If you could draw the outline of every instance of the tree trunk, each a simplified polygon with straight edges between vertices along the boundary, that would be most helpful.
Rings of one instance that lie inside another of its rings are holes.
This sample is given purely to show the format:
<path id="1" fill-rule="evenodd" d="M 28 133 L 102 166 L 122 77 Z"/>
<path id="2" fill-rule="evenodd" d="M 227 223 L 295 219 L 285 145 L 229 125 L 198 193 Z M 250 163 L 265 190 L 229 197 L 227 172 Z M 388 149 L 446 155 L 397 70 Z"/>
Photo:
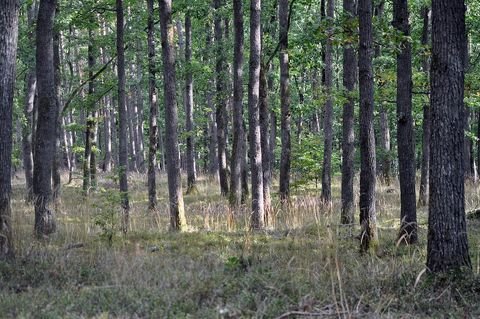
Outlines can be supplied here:
<path id="1" fill-rule="evenodd" d="M 419 193 L 419 205 L 423 206 L 427 205 L 429 191 L 428 189 L 430 158 L 430 145 L 431 123 L 430 107 L 427 102 L 423 107 L 423 126 L 422 149 L 422 154 L 421 177 Z M 421 43 L 425 46 L 428 45 L 430 32 L 429 28 L 430 22 L 429 15 L 430 9 L 426 7 L 422 8 L 423 26 Z M 430 66 L 429 58 L 425 56 L 422 62 L 422 68 L 428 77 Z"/>
<path id="2" fill-rule="evenodd" d="M 329 29 L 327 36 L 325 52 L 325 86 L 327 97 L 324 112 L 324 153 L 322 169 L 322 190 L 321 199 L 329 208 L 332 202 L 331 187 L 331 164 L 333 135 L 333 102 L 332 98 L 333 80 L 333 44 L 332 46 L 333 29 L 334 9 L 335 5 L 334 0 L 328 0 L 327 7 L 327 14 Z"/>
<path id="3" fill-rule="evenodd" d="M 164 74 L 164 95 L 165 111 L 167 167 L 170 210 L 170 224 L 171 230 L 178 231 L 186 230 L 186 222 L 182 190 L 179 158 L 177 128 L 178 124 L 178 117 L 176 101 L 176 90 L 175 85 L 176 81 L 175 68 L 175 51 L 173 46 L 174 38 L 174 30 L 171 16 L 172 10 L 172 0 L 159 0 L 160 7 L 161 35 L 162 50 Z"/>
<path id="4" fill-rule="evenodd" d="M 91 164 L 94 134 L 95 118 L 94 110 L 95 108 L 94 102 L 95 98 L 95 85 L 94 80 L 90 80 L 88 84 L 88 102 L 86 111 L 87 115 L 85 135 L 85 145 L 83 163 L 83 191 L 85 195 L 89 194 L 92 183 L 93 182 L 91 172 L 92 174 Z M 90 28 L 89 33 L 88 58 L 88 75 L 91 79 L 94 73 L 95 61 L 93 43 L 94 39 L 93 32 Z"/>
<path id="5" fill-rule="evenodd" d="M 347 97 L 346 101 L 343 106 L 342 141 L 342 173 L 341 196 L 342 207 L 341 208 L 341 224 L 354 224 L 354 194 L 353 185 L 355 173 L 354 166 L 355 147 L 354 124 L 355 118 L 354 109 L 355 99 L 353 95 L 354 93 L 356 78 L 356 57 L 353 43 L 347 43 L 343 49 L 343 85 L 346 91 Z M 343 8 L 344 12 L 350 19 L 354 19 L 356 15 L 354 0 L 343 0 Z M 357 30 L 352 29 L 348 29 L 348 34 L 351 35 Z"/>
<path id="6" fill-rule="evenodd" d="M 154 27 L 154 0 L 147 0 L 148 16 L 148 34 L 147 38 L 148 44 L 148 51 L 149 91 L 149 104 L 150 108 L 149 127 L 149 142 L 148 165 L 148 185 L 149 209 L 155 210 L 157 205 L 156 190 L 156 157 L 158 142 L 158 127 L 157 123 L 158 111 L 157 95 L 156 90 L 155 46 Z"/>
<path id="7" fill-rule="evenodd" d="M 361 234 L 360 238 L 361 246 L 361 251 L 366 252 L 371 249 L 375 249 L 378 244 L 378 236 L 376 226 L 375 193 L 376 173 L 375 139 L 373 125 L 374 97 L 374 89 L 372 59 L 373 40 L 372 31 L 372 2 L 369 0 L 359 0 L 358 4 L 359 24 L 359 62 L 358 60 L 359 72 L 360 106 L 360 154 L 361 162 L 360 185 L 360 214 Z"/>
<path id="8" fill-rule="evenodd" d="M 196 172 L 194 134 L 193 105 L 194 102 L 193 97 L 193 85 L 192 62 L 191 63 L 192 55 L 192 26 L 190 13 L 185 16 L 185 57 L 186 73 L 185 96 L 185 106 L 186 128 L 187 137 L 186 141 L 187 171 L 187 193 L 196 192 Z"/>
<path id="9" fill-rule="evenodd" d="M 289 67 L 288 44 L 288 32 L 289 0 L 279 0 L 279 28 L 280 72 L 280 86 L 281 120 L 281 131 L 282 149 L 280 163 L 280 198 L 283 203 L 289 199 L 290 186 L 290 179 L 291 145 L 290 135 L 291 121 L 290 104 L 289 81 Z"/>
<path id="10" fill-rule="evenodd" d="M 468 243 L 465 216 L 464 179 L 464 161 L 463 157 L 464 147 L 464 59 L 463 54 L 466 41 L 465 14 L 464 0 L 433 0 L 432 5 L 432 53 L 431 76 L 431 108 L 432 124 L 430 164 L 430 189 L 428 226 L 427 269 L 432 272 L 445 272 L 459 269 L 463 267 L 471 268 L 471 262 L 468 250 Z"/>
<path id="11" fill-rule="evenodd" d="M 135 100 L 132 95 L 127 94 L 126 97 L 127 121 L 128 131 L 128 146 L 129 168 L 129 172 L 138 172 L 137 161 L 136 146 L 137 138 L 137 134 L 135 116 Z M 134 92 L 133 88 L 130 88 L 130 92 Z"/>
<path id="12" fill-rule="evenodd" d="M 61 133 L 61 117 L 62 105 L 60 97 L 61 81 L 60 62 L 60 34 L 59 30 L 54 30 L 53 47 L 54 53 L 54 74 L 56 103 L 55 130 L 54 158 L 52 165 L 53 198 L 55 206 L 55 211 L 58 211 L 58 205 L 60 200 L 61 180 L 60 167 L 61 169 L 61 158 L 62 156 L 60 147 Z M 58 15 L 58 2 L 56 5 Z"/>
<path id="13" fill-rule="evenodd" d="M 33 187 L 35 199 L 35 233 L 39 236 L 47 235 L 54 232 L 56 229 L 53 213 L 48 207 L 52 199 L 52 185 L 51 180 L 55 146 L 56 119 L 57 111 L 57 101 L 56 96 L 53 55 L 53 26 L 55 14 L 55 0 L 41 0 L 38 13 L 36 39 L 37 48 L 36 55 L 36 69 L 38 89 L 38 118 L 36 131 L 34 165 Z"/>
<path id="14" fill-rule="evenodd" d="M 410 244 L 416 243 L 417 239 L 417 222 L 416 209 L 415 176 L 416 171 L 415 164 L 415 152 L 412 107 L 412 62 L 411 43 L 404 39 L 401 44 L 401 50 L 397 55 L 397 92 L 396 96 L 397 106 L 397 139 L 399 170 L 399 174 L 401 205 L 401 224 L 399 236 L 400 240 Z M 407 0 L 394 0 L 393 15 L 393 25 L 404 37 L 410 37 L 409 13 Z"/>
<path id="15" fill-rule="evenodd" d="M 128 229 L 129 221 L 129 205 L 128 186 L 127 173 L 128 163 L 127 140 L 127 129 L 128 123 L 125 90 L 125 66 L 124 43 L 124 19 L 123 0 L 116 0 L 116 7 L 117 19 L 116 24 L 117 32 L 116 37 L 117 55 L 118 89 L 118 106 L 119 120 L 118 143 L 119 167 L 118 167 L 121 198 L 122 216 L 122 221 L 121 225 L 123 233 L 126 234 Z"/>
<path id="16" fill-rule="evenodd" d="M 261 138 L 261 132 L 259 120 L 259 100 L 260 78 L 261 39 L 261 27 L 260 23 L 261 17 L 261 0 L 251 0 L 250 5 L 250 46 L 249 69 L 248 101 L 249 113 L 249 131 L 250 153 L 252 192 L 252 203 L 251 228 L 256 229 L 264 229 L 264 207 L 263 178 L 262 161 Z"/>
<path id="17" fill-rule="evenodd" d="M 136 137 L 137 137 L 135 145 L 136 145 L 136 166 L 140 173 L 145 173 L 145 157 L 144 138 L 143 121 L 144 123 L 143 110 L 144 106 L 143 101 L 142 86 L 143 88 L 142 77 L 143 73 L 142 66 L 142 55 L 143 49 L 139 39 L 137 39 L 136 46 L 136 68 L 137 76 L 135 88 L 136 95 L 135 112 L 135 123 Z"/>
<path id="18" fill-rule="evenodd" d="M 216 50 L 216 65 L 215 69 L 216 77 L 216 115 L 217 131 L 218 153 L 219 174 L 221 194 L 224 196 L 228 196 L 227 158 L 226 153 L 226 143 L 227 139 L 226 132 L 227 121 L 226 98 L 226 92 L 225 88 L 226 84 L 226 71 L 224 51 L 223 28 L 222 19 L 219 12 L 220 9 L 223 4 L 222 0 L 214 0 L 215 17 L 214 20 L 214 31 Z"/>
<path id="19" fill-rule="evenodd" d="M 16 74 L 16 58 L 18 34 L 18 22 L 19 2 L 16 0 L 2 0 L 0 7 L 0 57 L 0 75 L 1 79 L 0 94 L 0 130 L 0 259 L 14 258 L 14 250 L 12 226 L 11 195 L 12 136 L 13 132 L 12 122 L 13 120 L 13 107 L 14 89 Z"/>
<path id="20" fill-rule="evenodd" d="M 259 106 L 261 137 L 262 164 L 263 180 L 264 207 L 265 213 L 265 224 L 269 225 L 271 221 L 271 194 L 270 190 L 271 184 L 271 170 L 270 147 L 269 129 L 270 123 L 270 116 L 268 94 L 268 89 L 265 66 L 262 64 L 260 68 L 260 77 Z"/>
<path id="21" fill-rule="evenodd" d="M 233 0 L 234 27 L 234 49 L 233 72 L 233 139 L 231 163 L 230 198 L 230 204 L 233 209 L 237 208 L 241 205 L 242 197 L 241 178 L 242 180 L 242 163 L 244 155 L 244 147 L 243 114 L 243 59 L 244 37 L 243 14 L 243 5 L 242 0 Z"/>

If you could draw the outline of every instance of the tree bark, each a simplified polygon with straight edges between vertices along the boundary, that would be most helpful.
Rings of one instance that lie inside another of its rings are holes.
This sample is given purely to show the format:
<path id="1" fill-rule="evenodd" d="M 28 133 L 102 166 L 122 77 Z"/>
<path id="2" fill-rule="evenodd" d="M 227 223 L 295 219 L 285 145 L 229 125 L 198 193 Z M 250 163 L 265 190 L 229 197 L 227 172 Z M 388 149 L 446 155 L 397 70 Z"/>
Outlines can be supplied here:
<path id="1" fill-rule="evenodd" d="M 423 126 L 422 149 L 422 155 L 421 176 L 419 194 L 419 205 L 423 206 L 427 205 L 429 192 L 428 188 L 430 159 L 430 144 L 431 124 L 430 105 L 426 102 L 423 107 Z M 429 31 L 430 20 L 429 16 L 430 10 L 427 6 L 422 9 L 423 26 L 421 42 L 423 46 L 427 46 L 429 42 L 429 37 L 430 29 Z M 422 62 L 422 69 L 428 76 L 430 68 L 430 63 L 429 58 L 425 56 Z"/>
<path id="2" fill-rule="evenodd" d="M 52 195 L 54 202 L 55 211 L 58 211 L 58 205 L 60 200 L 61 186 L 61 173 L 60 175 L 62 153 L 60 148 L 61 132 L 61 114 L 62 104 L 60 96 L 61 81 L 60 60 L 60 40 L 61 36 L 59 30 L 54 30 L 53 40 L 54 60 L 54 73 L 56 104 L 55 129 L 54 158 L 52 164 L 52 173 L 53 191 Z M 58 15 L 58 1 L 56 4 L 56 12 Z"/>
<path id="3" fill-rule="evenodd" d="M 262 161 L 261 138 L 261 132 L 259 120 L 259 100 L 260 78 L 261 42 L 261 0 L 251 0 L 250 5 L 250 46 L 249 69 L 248 101 L 249 113 L 249 132 L 250 154 L 252 193 L 252 202 L 251 229 L 264 229 L 264 207 L 263 178 Z"/>
<path id="4" fill-rule="evenodd" d="M 142 55 L 143 49 L 139 39 L 137 39 L 136 44 L 136 80 L 135 91 L 136 95 L 135 112 L 135 118 L 136 141 L 135 145 L 136 147 L 136 166 L 140 173 L 145 173 L 145 157 L 144 136 L 143 121 L 144 123 L 143 109 L 144 109 L 142 89 L 143 85 L 142 80 L 143 73 L 142 66 Z"/>
<path id="5" fill-rule="evenodd" d="M 331 164 L 333 135 L 333 102 L 332 98 L 333 80 L 333 44 L 332 46 L 333 29 L 334 9 L 335 5 L 334 0 L 328 0 L 327 5 L 327 15 L 329 27 L 326 43 L 325 54 L 325 86 L 327 97 L 324 112 L 324 147 L 322 171 L 322 187 L 321 200 L 329 207 L 332 201 L 331 188 Z"/>
<path id="6" fill-rule="evenodd" d="M 289 199 L 290 186 L 290 179 L 291 145 L 290 135 L 291 123 L 290 103 L 289 80 L 289 67 L 288 44 L 288 30 L 289 0 L 279 0 L 279 25 L 280 75 L 281 125 L 281 133 L 282 147 L 280 163 L 280 198 L 283 203 Z"/>
<path id="7" fill-rule="evenodd" d="M 214 31 L 216 51 L 216 65 L 215 69 L 216 77 L 216 115 L 217 131 L 218 153 L 219 174 L 221 194 L 224 196 L 228 195 L 227 157 L 226 152 L 226 143 L 227 139 L 226 132 L 227 121 L 226 98 L 227 93 L 225 89 L 226 83 L 226 71 L 224 51 L 223 28 L 222 18 L 220 15 L 219 10 L 223 4 L 223 0 L 214 0 L 214 8 L 215 12 L 214 25 Z"/>
<path id="8" fill-rule="evenodd" d="M 52 198 L 52 185 L 51 180 L 55 146 L 56 119 L 57 111 L 57 101 L 56 97 L 53 54 L 53 28 L 55 13 L 55 0 L 41 0 L 38 13 L 36 39 L 36 66 L 38 98 L 39 102 L 38 107 L 38 118 L 36 132 L 34 158 L 34 166 L 33 187 L 35 199 L 35 233 L 39 236 L 47 235 L 52 233 L 56 230 L 56 226 L 53 213 L 49 208 Z"/>
<path id="9" fill-rule="evenodd" d="M 262 161 L 263 183 L 264 204 L 265 218 L 265 224 L 269 225 L 271 221 L 271 194 L 270 190 L 271 186 L 271 170 L 270 147 L 269 129 L 270 123 L 270 114 L 268 96 L 268 88 L 266 76 L 266 67 L 262 64 L 260 68 L 259 111 L 260 117 L 261 141 Z"/>
<path id="10" fill-rule="evenodd" d="M 242 163 L 244 155 L 244 147 L 243 114 L 243 60 L 244 37 L 243 14 L 243 0 L 233 0 L 234 27 L 234 49 L 233 72 L 233 139 L 231 163 L 230 198 L 230 204 L 233 209 L 237 208 L 241 205 L 242 197 L 241 179 L 242 177 Z"/>
<path id="11" fill-rule="evenodd" d="M 341 196 L 342 207 L 341 208 L 341 224 L 354 224 L 354 194 L 353 185 L 355 173 L 354 166 L 355 147 L 354 124 L 355 117 L 354 110 L 355 99 L 353 95 L 354 94 L 356 78 L 356 56 L 353 43 L 344 44 L 343 53 L 343 85 L 346 90 L 347 98 L 343 106 L 342 141 L 342 173 Z M 350 19 L 354 19 L 356 15 L 354 0 L 343 0 L 343 9 L 345 13 Z M 348 34 L 351 35 L 357 30 L 348 29 Z"/>
<path id="12" fill-rule="evenodd" d="M 86 110 L 87 116 L 86 122 L 85 137 L 85 145 L 83 163 L 83 189 L 84 195 L 89 195 L 91 187 L 93 181 L 92 178 L 91 162 L 93 151 L 92 152 L 93 146 L 94 132 L 95 120 L 94 111 L 95 107 L 94 103 L 95 85 L 94 80 L 90 80 L 88 84 L 88 101 Z M 88 75 L 91 79 L 93 75 L 93 70 L 95 66 L 95 60 L 93 44 L 93 32 L 90 28 L 89 33 L 88 58 Z"/>
<path id="13" fill-rule="evenodd" d="M 127 129 L 128 123 L 125 90 L 125 66 L 124 43 L 124 19 L 123 0 L 116 0 L 116 9 L 117 19 L 116 24 L 117 32 L 116 36 L 117 56 L 118 90 L 118 111 L 119 115 L 118 146 L 118 154 L 119 158 L 118 162 L 119 182 L 121 197 L 122 217 L 122 221 L 121 225 L 123 233 L 126 234 L 128 230 L 129 220 L 129 204 L 128 185 L 127 174 L 128 162 L 127 139 Z"/>
<path id="14" fill-rule="evenodd" d="M 374 97 L 373 69 L 372 64 L 373 43 L 372 29 L 372 2 L 369 0 L 359 0 L 358 4 L 359 24 L 359 62 L 358 60 L 359 72 L 360 106 L 360 152 L 361 162 L 360 185 L 360 215 L 361 233 L 360 240 L 362 253 L 373 249 L 378 245 L 378 236 L 376 226 L 375 193 L 376 179 L 376 166 L 375 139 L 373 125 Z"/>
<path id="15" fill-rule="evenodd" d="M 171 16 L 172 10 L 172 0 L 159 0 L 160 11 L 162 54 L 163 58 L 164 78 L 164 92 L 165 114 L 167 167 L 169 195 L 170 209 L 170 226 L 172 231 L 181 231 L 186 229 L 186 222 L 182 190 L 180 170 L 177 129 L 178 123 L 178 115 L 177 110 L 175 85 L 176 81 L 175 68 L 175 51 L 173 46 L 174 38 L 174 30 Z"/>
<path id="16" fill-rule="evenodd" d="M 430 189 L 428 226 L 427 269 L 432 272 L 445 272 L 459 269 L 463 267 L 471 268 L 471 262 L 468 250 L 468 243 L 465 217 L 464 186 L 464 75 L 465 70 L 463 53 L 466 42 L 465 13 L 464 0 L 433 0 L 432 5 L 432 53 L 431 76 L 431 108 L 432 124 L 430 165 Z"/>
<path id="17" fill-rule="evenodd" d="M 415 162 L 415 152 L 412 109 L 412 51 L 410 42 L 406 39 L 401 42 L 400 53 L 397 53 L 397 92 L 396 96 L 397 106 L 397 143 L 398 153 L 401 206 L 401 222 L 399 239 L 409 244 L 417 243 L 417 222 L 416 209 L 415 176 L 416 171 Z M 410 37 L 409 13 L 407 0 L 394 0 L 393 13 L 393 26 L 405 37 Z"/>
<path id="18" fill-rule="evenodd" d="M 0 75 L 1 79 L 0 92 L 0 128 L 0 259 L 14 258 L 14 249 L 12 228 L 11 193 L 12 142 L 13 130 L 12 124 L 13 118 L 13 107 L 14 89 L 16 74 L 16 60 L 18 33 L 18 24 L 19 2 L 16 0 L 2 0 L 0 4 Z"/>

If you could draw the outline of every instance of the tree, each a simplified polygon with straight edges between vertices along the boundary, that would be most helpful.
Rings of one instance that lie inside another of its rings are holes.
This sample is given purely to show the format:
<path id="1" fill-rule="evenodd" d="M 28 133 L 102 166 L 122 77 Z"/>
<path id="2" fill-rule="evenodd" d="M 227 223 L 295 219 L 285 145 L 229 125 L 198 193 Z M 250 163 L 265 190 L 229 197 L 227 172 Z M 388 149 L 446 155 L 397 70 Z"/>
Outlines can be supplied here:
<path id="1" fill-rule="evenodd" d="M 147 24 L 148 58 L 148 66 L 149 76 L 148 80 L 149 86 L 149 104 L 150 108 L 149 127 L 149 142 L 148 165 L 148 187 L 149 209 L 153 210 L 156 209 L 157 204 L 156 191 L 156 156 L 158 141 L 158 127 L 157 123 L 158 111 L 158 106 L 155 80 L 156 80 L 155 57 L 154 23 L 154 19 L 153 15 L 154 11 L 154 5 L 153 0 L 147 0 L 148 20 Z"/>
<path id="2" fill-rule="evenodd" d="M 353 224 L 354 220 L 354 202 L 353 181 L 355 173 L 354 168 L 354 157 L 355 153 L 354 136 L 354 99 L 353 92 L 355 87 L 356 77 L 356 58 L 353 43 L 345 43 L 343 50 L 343 85 L 346 90 L 347 98 L 343 106 L 342 145 L 342 173 L 341 196 L 342 207 L 341 210 L 341 224 Z M 350 20 L 354 18 L 356 14 L 355 5 L 353 0 L 343 0 L 343 10 Z M 348 28 L 348 34 L 351 35 L 356 31 Z"/>
<path id="3" fill-rule="evenodd" d="M 321 200 L 329 207 L 331 204 L 332 199 L 331 190 L 331 163 L 332 153 L 333 131 L 333 100 L 332 96 L 333 82 L 333 47 L 332 42 L 333 32 L 332 27 L 334 16 L 334 9 L 335 5 L 334 0 L 328 0 L 327 7 L 327 14 L 329 29 L 327 35 L 325 54 L 325 82 L 327 98 L 324 111 L 324 153 L 322 169 L 322 189 Z"/>
<path id="4" fill-rule="evenodd" d="M 35 217 L 35 233 L 39 236 L 49 235 L 56 230 L 56 226 L 53 213 L 49 208 L 52 198 L 52 185 L 51 181 L 52 173 L 52 167 L 55 149 L 55 143 L 57 104 L 54 70 L 53 35 L 53 27 L 56 7 L 55 0 L 41 0 L 39 6 L 36 33 L 36 68 L 38 103 L 38 116 L 35 139 L 34 156 L 33 189 L 34 195 Z"/>
<path id="5" fill-rule="evenodd" d="M 249 131 L 250 153 L 252 191 L 252 203 L 251 228 L 256 229 L 264 229 L 264 207 L 263 178 L 262 161 L 261 138 L 261 133 L 259 119 L 260 68 L 261 58 L 261 0 L 251 0 L 250 5 L 250 46 L 249 69 L 248 101 L 249 113 Z"/>
<path id="6" fill-rule="evenodd" d="M 187 137 L 186 141 L 187 171 L 187 193 L 196 192 L 196 174 L 194 134 L 193 111 L 193 89 L 192 58 L 192 26 L 190 13 L 187 13 L 185 17 L 185 55 L 186 73 L 185 96 L 185 109 L 186 127 Z"/>
<path id="7" fill-rule="evenodd" d="M 400 193 L 401 197 L 401 225 L 399 238 L 409 244 L 415 243 L 417 239 L 416 195 L 415 192 L 415 158 L 412 107 L 412 60 L 411 45 L 407 38 L 410 36 L 409 13 L 407 0 L 395 0 L 393 4 L 393 26 L 400 31 L 403 37 L 400 47 L 400 51 L 397 55 L 397 136 L 399 168 Z"/>
<path id="8" fill-rule="evenodd" d="M 119 122 L 118 139 L 119 143 L 118 150 L 119 157 L 118 168 L 121 198 L 122 216 L 122 229 L 123 233 L 127 233 L 129 222 L 129 203 L 128 188 L 127 171 L 128 163 L 127 140 L 127 129 L 128 122 L 125 92 L 125 69 L 124 36 L 124 21 L 123 0 L 116 0 L 116 12 L 117 16 L 116 27 L 117 66 L 118 80 L 118 106 Z"/>
<path id="9" fill-rule="evenodd" d="M 18 20 L 19 2 L 16 0 L 0 0 L 0 57 L 0 77 L 1 81 L 0 90 L 0 128 L 0 259 L 10 258 L 14 256 L 14 247 L 12 239 L 11 204 L 11 178 L 12 140 L 13 126 L 12 128 L 14 87 L 16 74 L 16 58 L 18 34 Z"/>
<path id="10" fill-rule="evenodd" d="M 279 45 L 280 73 L 281 124 L 281 135 L 282 147 L 280 165 L 280 199 L 283 202 L 289 199 L 290 186 L 291 141 L 290 136 L 291 119 L 290 106 L 289 79 L 289 62 L 288 47 L 289 5 L 289 0 L 279 0 L 278 4 L 279 18 Z"/>
<path id="11" fill-rule="evenodd" d="M 164 93 L 165 115 L 167 166 L 170 210 L 170 224 L 171 230 L 178 231 L 182 231 L 187 227 L 186 222 L 182 190 L 179 158 L 177 128 L 178 124 L 178 116 L 175 87 L 176 83 L 175 64 L 175 53 L 173 45 L 174 39 L 174 32 L 171 14 L 172 14 L 172 0 L 159 0 L 160 12 L 160 17 L 162 53 L 164 74 Z"/>
<path id="12" fill-rule="evenodd" d="M 372 30 L 372 2 L 369 0 L 358 0 L 359 29 L 359 58 L 358 62 L 359 72 L 360 106 L 360 153 L 361 161 L 360 184 L 360 214 L 361 234 L 360 238 L 361 246 L 361 250 L 364 252 L 376 247 L 378 243 L 378 237 L 376 227 L 375 194 L 376 178 L 376 164 L 375 141 L 373 125 L 374 97 L 372 58 L 373 41 Z"/>
<path id="13" fill-rule="evenodd" d="M 432 272 L 444 272 L 464 267 L 471 268 L 471 262 L 468 250 L 468 242 L 466 228 L 464 194 L 464 160 L 463 156 L 464 148 L 464 50 L 466 43 L 465 12 L 464 0 L 432 0 L 432 53 L 431 76 L 431 131 L 430 178 L 429 185 L 430 189 L 429 206 L 427 258 L 427 268 Z"/>
<path id="14" fill-rule="evenodd" d="M 241 179 L 242 177 L 242 163 L 244 155 L 244 150 L 243 111 L 243 56 L 244 38 L 243 15 L 243 7 L 242 0 L 233 0 L 234 30 L 234 48 L 233 71 L 233 139 L 231 163 L 230 197 L 230 204 L 234 209 L 241 205 L 242 195 Z"/>

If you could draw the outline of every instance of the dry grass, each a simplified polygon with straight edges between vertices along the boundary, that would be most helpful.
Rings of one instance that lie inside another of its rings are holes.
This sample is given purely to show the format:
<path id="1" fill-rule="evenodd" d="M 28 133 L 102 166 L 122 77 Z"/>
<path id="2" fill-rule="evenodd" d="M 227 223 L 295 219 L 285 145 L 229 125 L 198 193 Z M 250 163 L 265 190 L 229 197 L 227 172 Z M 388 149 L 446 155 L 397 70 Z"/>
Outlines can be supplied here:
<path id="1" fill-rule="evenodd" d="M 333 188 L 335 201 L 331 212 L 323 210 L 315 189 L 294 194 L 291 205 L 283 209 L 275 202 L 274 226 L 264 232 L 252 233 L 248 231 L 248 207 L 236 215 L 234 227 L 227 225 L 228 206 L 214 183 L 201 179 L 198 186 L 199 194 L 185 196 L 186 210 L 190 231 L 180 234 L 168 232 L 167 190 L 165 177 L 161 176 L 159 182 L 159 212 L 147 211 L 146 177 L 132 174 L 129 179 L 132 205 L 130 230 L 126 237 L 115 236 L 112 247 L 101 238 L 102 230 L 94 224 L 97 216 L 110 212 L 116 213 L 117 206 L 107 200 L 104 189 L 115 188 L 114 183 L 105 176 L 101 177 L 99 191 L 86 198 L 81 195 L 80 179 L 64 186 L 60 211 L 57 215 L 58 232 L 45 241 L 36 241 L 33 236 L 33 208 L 23 202 L 23 180 L 15 180 L 13 205 L 17 260 L 12 263 L 0 263 L 0 317 L 45 318 L 273 318 L 302 318 L 306 316 L 321 318 L 375 318 L 480 317 L 480 306 L 477 301 L 480 290 L 480 237 L 478 221 L 469 221 L 470 250 L 474 267 L 474 274 L 433 278 L 423 273 L 426 250 L 426 210 L 419 208 L 419 244 L 409 247 L 396 245 L 399 209 L 398 185 L 387 187 L 379 185 L 377 203 L 381 250 L 378 256 L 359 254 L 357 239 L 358 228 L 339 226 L 340 190 L 337 180 Z M 473 185 L 467 185 L 467 209 L 480 207 L 480 191 Z"/>

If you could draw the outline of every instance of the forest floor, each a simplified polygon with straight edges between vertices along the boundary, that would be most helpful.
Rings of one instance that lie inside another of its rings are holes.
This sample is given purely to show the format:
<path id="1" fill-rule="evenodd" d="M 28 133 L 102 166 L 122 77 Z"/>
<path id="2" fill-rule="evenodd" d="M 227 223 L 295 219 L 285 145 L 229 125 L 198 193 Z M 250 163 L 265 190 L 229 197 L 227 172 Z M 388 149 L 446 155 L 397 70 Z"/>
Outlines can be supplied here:
<path id="1" fill-rule="evenodd" d="M 468 220 L 470 251 L 473 267 L 473 273 L 433 277 L 425 273 L 427 220 L 426 208 L 419 208 L 419 244 L 412 246 L 398 245 L 396 241 L 399 224 L 399 185 L 378 186 L 377 206 L 380 244 L 379 254 L 365 255 L 359 254 L 358 229 L 339 225 L 340 197 L 339 180 L 335 179 L 333 187 L 334 203 L 332 213 L 327 213 L 320 204 L 318 188 L 295 190 L 291 207 L 283 210 L 275 203 L 275 226 L 264 232 L 249 232 L 246 226 L 249 211 L 236 216 L 235 223 L 227 223 L 228 202 L 220 196 L 217 184 L 200 179 L 197 194 L 185 196 L 185 200 L 189 231 L 184 233 L 169 233 L 166 180 L 163 175 L 159 181 L 159 211 L 154 213 L 147 210 L 146 176 L 133 175 L 129 177 L 131 196 L 131 226 L 125 238 L 118 231 L 118 198 L 114 182 L 106 176 L 100 176 L 98 191 L 85 198 L 81 191 L 81 178 L 62 188 L 62 200 L 58 207 L 57 232 L 48 239 L 36 240 L 33 235 L 33 208 L 24 201 L 24 184 L 21 178 L 14 182 L 13 220 L 17 258 L 14 262 L 0 263 L 0 317 L 41 318 L 302 318 L 431 318 L 445 317 L 467 318 L 480 316 L 480 221 Z M 480 188 L 469 185 L 467 189 L 467 209 L 480 208 Z"/>

